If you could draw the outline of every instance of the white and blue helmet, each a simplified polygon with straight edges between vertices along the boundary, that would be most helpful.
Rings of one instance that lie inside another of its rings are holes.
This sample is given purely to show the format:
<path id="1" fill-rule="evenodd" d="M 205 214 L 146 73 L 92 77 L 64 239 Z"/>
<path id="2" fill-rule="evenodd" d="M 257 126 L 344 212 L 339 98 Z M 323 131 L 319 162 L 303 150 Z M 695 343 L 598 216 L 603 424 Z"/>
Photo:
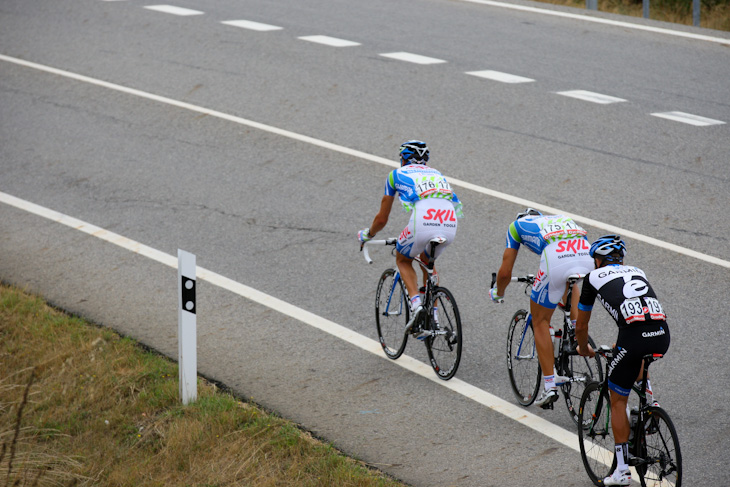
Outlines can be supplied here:
<path id="1" fill-rule="evenodd" d="M 401 167 L 410 164 L 426 164 L 428 161 L 430 152 L 425 142 L 417 140 L 410 140 L 403 143 L 400 147 L 400 153 Z"/>

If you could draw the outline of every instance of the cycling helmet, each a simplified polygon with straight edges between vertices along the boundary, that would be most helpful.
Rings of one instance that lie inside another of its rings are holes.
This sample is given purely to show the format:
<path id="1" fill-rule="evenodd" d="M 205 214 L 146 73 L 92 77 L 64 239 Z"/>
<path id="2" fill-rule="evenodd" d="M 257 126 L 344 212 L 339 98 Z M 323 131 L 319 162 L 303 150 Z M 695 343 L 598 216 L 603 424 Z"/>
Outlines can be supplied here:
<path id="1" fill-rule="evenodd" d="M 622 260 L 626 253 L 626 247 L 624 242 L 619 235 L 610 234 L 602 236 L 595 240 L 591 246 L 589 252 L 590 256 L 611 261 Z M 617 260 L 614 256 L 615 254 L 619 257 Z"/>
<path id="2" fill-rule="evenodd" d="M 521 218 L 534 215 L 537 216 L 542 216 L 541 212 L 535 209 L 531 208 L 526 208 L 525 212 L 518 213 L 515 219 L 518 220 Z"/>
<path id="3" fill-rule="evenodd" d="M 400 145 L 400 154 L 401 166 L 409 165 L 413 163 L 418 164 L 424 164 L 428 162 L 429 158 L 429 150 L 425 142 L 417 140 L 410 140 Z"/>

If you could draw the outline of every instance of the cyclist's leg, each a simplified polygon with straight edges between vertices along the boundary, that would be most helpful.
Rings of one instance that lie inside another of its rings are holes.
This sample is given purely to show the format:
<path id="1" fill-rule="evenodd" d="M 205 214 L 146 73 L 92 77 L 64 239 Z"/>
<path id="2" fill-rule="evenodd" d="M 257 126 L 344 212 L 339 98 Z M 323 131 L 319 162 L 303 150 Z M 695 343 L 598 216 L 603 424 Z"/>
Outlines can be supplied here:
<path id="1" fill-rule="evenodd" d="M 624 395 L 617 392 L 614 390 L 610 390 L 611 406 L 611 420 L 614 437 L 616 444 L 624 443 L 628 442 L 630 426 L 626 411 L 628 400 L 628 395 Z"/>
<path id="2" fill-rule="evenodd" d="M 417 281 L 417 275 L 415 270 L 413 267 L 413 258 L 409 257 L 398 252 L 396 252 L 396 263 L 401 275 L 401 278 L 406 286 L 407 291 L 412 301 L 414 297 L 419 296 Z"/>
<path id="3" fill-rule="evenodd" d="M 417 211 L 415 208 L 408 223 L 398 238 L 396 246 L 396 264 L 399 270 L 409 296 L 411 300 L 410 304 L 412 311 L 420 302 L 420 297 L 418 292 L 417 277 L 415 269 L 413 267 L 413 259 L 424 249 L 417 247 L 416 229 L 415 227 Z"/>
<path id="4" fill-rule="evenodd" d="M 555 308 L 550 308 L 537 303 L 531 299 L 530 304 L 530 309 L 532 316 L 532 323 L 535 340 L 536 349 L 538 353 L 538 359 L 545 378 L 545 391 L 555 388 L 554 373 L 554 363 L 553 346 L 549 330 L 551 318 Z"/>
<path id="5" fill-rule="evenodd" d="M 562 287 L 558 290 L 556 298 L 554 279 L 552 275 L 552 268 L 556 266 L 559 261 L 555 258 L 555 253 L 549 245 L 541 255 L 540 267 L 534 282 L 531 294 L 530 309 L 532 317 L 533 329 L 538 357 L 544 378 L 544 388 L 546 392 L 556 389 L 554 377 L 554 363 L 553 346 L 550 334 L 550 321 L 560 296 Z M 551 401 L 552 403 L 557 397 L 557 392 Z"/>

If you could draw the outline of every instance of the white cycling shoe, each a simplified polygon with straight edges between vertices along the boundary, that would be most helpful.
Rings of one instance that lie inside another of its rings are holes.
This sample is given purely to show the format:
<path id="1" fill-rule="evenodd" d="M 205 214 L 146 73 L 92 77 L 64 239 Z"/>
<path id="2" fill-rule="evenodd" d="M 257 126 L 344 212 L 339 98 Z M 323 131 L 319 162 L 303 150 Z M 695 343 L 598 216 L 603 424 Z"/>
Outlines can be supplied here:
<path id="1" fill-rule="evenodd" d="M 536 405 L 544 409 L 553 409 L 553 403 L 557 401 L 559 397 L 558 390 L 557 388 L 553 388 L 549 390 L 544 392 L 542 396 L 535 401 L 535 405 Z"/>
<path id="2" fill-rule="evenodd" d="M 412 333 L 414 331 L 413 329 L 420 315 L 424 310 L 424 308 L 422 305 L 418 305 L 415 309 L 411 311 L 411 317 L 409 321 L 406 326 L 407 331 Z"/>
<path id="3" fill-rule="evenodd" d="M 603 486 L 631 486 L 631 475 L 630 470 L 620 471 L 616 469 L 611 476 L 607 477 L 603 479 Z"/>

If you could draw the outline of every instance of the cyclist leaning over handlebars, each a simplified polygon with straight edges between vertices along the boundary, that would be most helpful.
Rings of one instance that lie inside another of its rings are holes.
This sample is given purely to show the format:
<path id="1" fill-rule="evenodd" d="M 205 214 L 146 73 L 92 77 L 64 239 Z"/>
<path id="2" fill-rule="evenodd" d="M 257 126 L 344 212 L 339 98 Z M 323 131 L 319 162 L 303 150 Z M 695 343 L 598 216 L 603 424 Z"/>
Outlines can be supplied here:
<path id="1" fill-rule="evenodd" d="M 524 245 L 533 252 L 541 256 L 540 267 L 533 284 L 530 302 L 530 309 L 536 349 L 544 380 L 544 394 L 534 402 L 543 409 L 552 408 L 552 404 L 558 399 L 558 393 L 554 368 L 553 346 L 550 334 L 550 321 L 558 302 L 567 295 L 567 277 L 572 274 L 585 274 L 594 268 L 587 251 L 589 247 L 585 236 L 587 232 L 576 224 L 570 217 L 559 215 L 545 215 L 532 208 L 527 208 L 525 212 L 519 213 L 509 227 L 506 236 L 506 247 L 501 265 L 497 273 L 496 286 L 489 291 L 490 298 L 496 303 L 502 303 L 505 290 L 510 282 L 512 271 L 520 246 Z M 575 309 L 575 298 L 572 307 Z"/>
<path id="2" fill-rule="evenodd" d="M 398 238 L 396 249 L 396 263 L 411 300 L 411 318 L 407 326 L 411 326 L 423 310 L 413 260 L 418 255 L 424 263 L 439 256 L 446 246 L 454 241 L 457 228 L 457 219 L 462 216 L 462 204 L 443 175 L 438 171 L 428 166 L 430 152 L 424 141 L 410 140 L 400 145 L 400 159 L 401 167 L 390 172 L 387 178 L 379 212 L 375 216 L 370 227 L 358 232 L 358 239 L 362 244 L 371 239 L 386 226 L 397 193 L 405 210 L 411 213 L 409 222 Z M 435 237 L 443 237 L 447 241 L 436 248 L 434 256 L 428 256 L 427 249 L 429 240 Z M 424 270 L 424 286 L 427 274 Z"/>
<path id="3" fill-rule="evenodd" d="M 670 336 L 665 314 L 644 272 L 636 267 L 622 265 L 626 250 L 625 244 L 619 235 L 607 235 L 599 238 L 592 244 L 589 253 L 597 267 L 585 277 L 579 302 L 576 326 L 576 338 L 578 342 L 578 352 L 584 356 L 595 356 L 594 352 L 588 343 L 588 324 L 596 296 L 616 322 L 619 330 L 615 351 L 615 357 L 609 367 L 608 386 L 610 390 L 611 424 L 614 436 L 617 466 L 612 475 L 604 479 L 603 486 L 627 486 L 632 483 L 628 462 L 628 443 L 631 428 L 626 413 L 628 397 L 635 379 L 641 380 L 643 357 L 648 354 L 664 354 L 670 345 Z M 647 378 L 647 401 L 656 404 Z"/>

